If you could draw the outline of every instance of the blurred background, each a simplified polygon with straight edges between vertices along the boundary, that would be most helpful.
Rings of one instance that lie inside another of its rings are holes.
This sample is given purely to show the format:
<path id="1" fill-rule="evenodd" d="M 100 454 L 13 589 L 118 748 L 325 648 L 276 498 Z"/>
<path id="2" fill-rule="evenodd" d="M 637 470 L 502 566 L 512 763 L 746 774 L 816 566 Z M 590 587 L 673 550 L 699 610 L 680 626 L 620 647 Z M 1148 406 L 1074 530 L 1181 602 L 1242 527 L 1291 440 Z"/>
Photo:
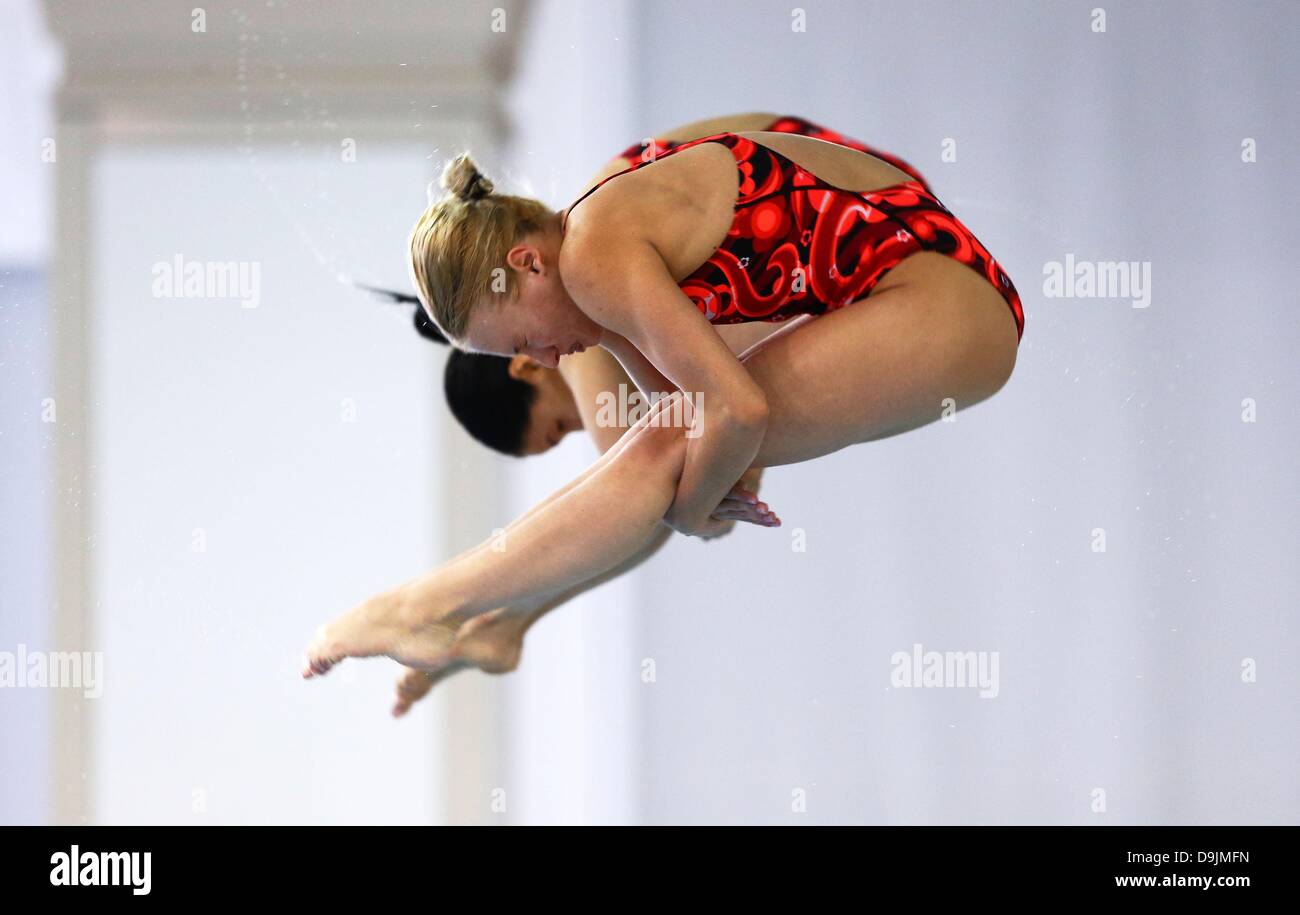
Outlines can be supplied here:
<path id="1" fill-rule="evenodd" d="M 0 675 L 0 823 L 844 823 L 1275 824 L 1300 822 L 1297 595 L 1297 309 L 1296 232 L 1300 10 L 1294 2 L 840 2 L 553 0 L 439 3 L 329 0 L 211 3 L 3 0 L 0 78 Z M 446 158 L 468 148 L 499 187 L 564 207 L 619 149 L 696 118 L 754 110 L 800 115 L 908 159 L 996 256 L 1018 285 L 1028 317 L 1015 377 L 998 396 L 949 422 L 765 474 L 763 490 L 785 527 L 744 529 L 712 543 L 677 538 L 643 567 L 548 616 L 529 635 L 520 670 L 504 678 L 459 674 L 398 722 L 387 714 L 398 666 L 386 659 L 348 664 L 320 683 L 298 679 L 299 654 L 319 623 L 477 543 L 585 468 L 597 454 L 584 434 L 533 460 L 508 459 L 475 445 L 448 414 L 440 386 L 445 351 L 413 333 L 409 309 L 386 306 L 346 285 L 350 279 L 408 289 L 403 242 Z M 900 687 L 895 653 L 996 652 L 998 692 Z M 1044 283 L 1054 264 L 1113 261 L 1150 265 L 1149 297 L 1058 295 Z M 257 297 L 157 296 L 154 283 L 179 259 L 255 268 Z M 13 671 L 25 652 L 103 652 L 102 693 L 19 685 Z"/>

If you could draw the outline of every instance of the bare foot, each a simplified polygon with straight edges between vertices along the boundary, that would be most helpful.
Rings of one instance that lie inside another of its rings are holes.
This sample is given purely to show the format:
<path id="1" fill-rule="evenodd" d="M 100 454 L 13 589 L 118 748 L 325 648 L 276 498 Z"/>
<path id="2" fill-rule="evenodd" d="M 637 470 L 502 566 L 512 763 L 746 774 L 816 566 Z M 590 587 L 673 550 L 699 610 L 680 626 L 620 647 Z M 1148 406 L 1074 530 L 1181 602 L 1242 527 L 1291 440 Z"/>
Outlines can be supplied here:
<path id="1" fill-rule="evenodd" d="M 526 621 L 508 615 L 506 607 L 472 618 L 461 626 L 443 663 L 427 669 L 414 669 L 403 672 L 396 685 L 396 698 L 392 711 L 393 717 L 401 717 L 436 685 L 454 673 L 471 668 L 476 668 L 490 674 L 504 674 L 517 669 L 521 654 Z"/>
<path id="2" fill-rule="evenodd" d="M 342 616 L 320 628 L 307 650 L 302 675 L 306 678 L 323 675 L 344 658 L 387 656 L 409 667 L 431 669 L 445 663 L 459 627 L 455 621 L 431 618 L 428 612 L 416 612 L 403 603 L 393 591 L 368 600 Z"/>

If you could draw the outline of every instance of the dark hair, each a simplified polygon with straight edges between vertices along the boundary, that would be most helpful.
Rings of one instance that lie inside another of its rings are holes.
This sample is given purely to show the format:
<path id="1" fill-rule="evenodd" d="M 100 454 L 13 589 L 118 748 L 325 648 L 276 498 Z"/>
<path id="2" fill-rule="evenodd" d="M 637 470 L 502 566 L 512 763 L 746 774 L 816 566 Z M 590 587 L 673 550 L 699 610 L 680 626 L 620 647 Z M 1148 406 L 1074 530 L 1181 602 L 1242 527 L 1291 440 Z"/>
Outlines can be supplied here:
<path id="1" fill-rule="evenodd" d="M 447 339 L 429 318 L 418 301 L 413 295 L 412 297 L 415 301 L 415 306 L 413 317 L 413 323 L 416 330 L 420 335 L 444 345 L 448 343 Z"/>
<path id="2" fill-rule="evenodd" d="M 508 369 L 509 359 L 501 356 L 469 353 L 453 348 L 444 370 L 444 392 L 452 413 L 464 428 L 480 443 L 508 455 L 522 456 L 526 431 L 529 423 L 530 411 L 537 394 L 535 386 L 510 376 Z"/>
<path id="3" fill-rule="evenodd" d="M 452 413 L 464 428 L 479 442 L 499 452 L 521 457 L 531 409 L 537 395 L 534 386 L 510 376 L 508 369 L 510 359 L 501 356 L 470 353 L 453 347 L 444 369 L 444 393 Z M 413 326 L 421 336 L 445 346 L 448 340 L 428 317 L 416 296 L 395 291 L 366 286 L 360 286 L 399 304 L 414 304 Z"/>

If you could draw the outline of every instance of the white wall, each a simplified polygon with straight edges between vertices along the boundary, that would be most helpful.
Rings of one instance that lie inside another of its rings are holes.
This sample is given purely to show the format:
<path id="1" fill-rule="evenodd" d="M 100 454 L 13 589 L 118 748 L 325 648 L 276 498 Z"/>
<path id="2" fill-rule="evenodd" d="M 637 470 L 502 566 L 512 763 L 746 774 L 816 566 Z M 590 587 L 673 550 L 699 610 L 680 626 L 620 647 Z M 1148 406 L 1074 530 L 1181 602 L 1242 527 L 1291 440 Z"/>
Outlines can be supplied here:
<path id="1" fill-rule="evenodd" d="M 346 664 L 325 680 L 305 682 L 299 678 L 301 652 L 317 626 L 370 595 L 416 574 L 445 552 L 439 533 L 439 454 L 434 433 L 442 352 L 409 330 L 409 310 L 378 305 L 337 282 L 340 273 L 391 279 L 401 268 L 402 214 L 421 196 L 427 169 L 422 146 L 361 147 L 357 163 L 342 164 L 333 141 L 295 148 L 259 142 L 255 160 L 229 146 L 109 147 L 94 175 L 93 328 L 92 644 L 105 653 L 106 693 L 91 708 L 94 821 L 114 823 L 432 823 L 439 817 L 438 706 L 428 702 L 400 722 L 388 717 L 395 664 L 385 660 Z M 247 310 L 234 300 L 155 298 L 152 267 L 177 253 L 192 259 L 251 261 L 261 266 L 261 305 Z M 206 552 L 193 551 L 195 529 L 205 532 Z M 206 812 L 194 811 L 195 792 L 204 792 Z M 355 422 L 345 421 L 345 399 L 354 403 Z"/>
<path id="2" fill-rule="evenodd" d="M 0 33 L 0 124 L 5 125 L 0 140 L 0 197 L 4 202 L 4 218 L 0 220 L 0 265 L 32 264 L 43 263 L 49 252 L 50 217 L 49 198 L 54 170 L 44 141 L 53 135 L 50 97 L 60 64 L 59 53 L 50 38 L 37 0 L 9 0 L 3 11 L 5 27 Z"/>
<path id="3" fill-rule="evenodd" d="M 0 606 L 0 651 L 17 655 L 21 646 L 37 651 L 52 650 L 48 638 L 47 538 L 50 524 L 43 510 L 49 487 L 48 426 L 41 421 L 42 401 L 48 394 L 48 360 L 41 344 L 48 330 L 45 307 L 46 285 L 40 270 L 0 267 L 0 412 Z M 43 824 L 48 806 L 49 786 L 46 777 L 50 740 L 48 690 L 2 688 L 0 696 L 0 824 Z"/>
<path id="4" fill-rule="evenodd" d="M 54 165 L 43 158 L 42 140 L 51 135 L 50 91 L 59 60 L 34 1 L 7 3 L 0 38 L 0 229 L 0 651 L 17 654 L 20 645 L 32 650 L 48 650 L 48 552 L 49 520 L 44 510 L 50 481 L 48 425 L 41 421 L 42 399 L 49 396 L 48 322 L 46 266 L 50 248 L 48 202 Z M 50 740 L 48 693 L 38 689 L 3 689 L 0 698 L 0 824 L 44 823 L 49 801 L 48 772 Z"/>
<path id="5" fill-rule="evenodd" d="M 636 118 L 656 128 L 727 111 L 770 109 L 804 115 L 909 158 L 1010 271 L 1029 315 L 1015 378 L 995 399 L 945 424 L 768 474 L 763 490 L 786 522 L 783 531 L 741 531 L 717 545 L 675 542 L 644 584 L 635 652 L 658 659 L 659 683 L 641 692 L 643 819 L 653 823 L 1296 823 L 1299 818 L 1294 604 L 1296 400 L 1300 380 L 1293 259 L 1297 11 L 1293 3 L 1107 3 L 1108 32 L 1090 31 L 1090 4 L 964 4 L 806 3 L 807 33 L 792 33 L 789 3 L 667 1 L 637 6 Z M 999 650 L 1002 695 L 983 701 L 967 690 L 890 690 L 890 655 L 917 642 L 937 650 Z M 1080 259 L 1152 261 L 1154 304 L 1142 311 L 1118 301 L 1044 298 L 1043 264 L 1072 253 Z M 1240 142 L 1257 137 L 1259 162 L 1242 164 Z M 1242 658 L 1257 659 L 1259 683 L 1241 683 Z M 1242 424 L 1241 400 L 1258 399 L 1259 422 Z M 957 163 L 939 161 L 941 140 L 957 139 Z M 1107 529 L 1107 553 L 1089 550 L 1095 527 Z M 791 552 L 792 529 L 806 531 L 808 552 Z M 807 814 L 790 812 L 795 789 L 807 791 Z M 1107 791 L 1107 814 L 1091 811 L 1094 788 Z"/>
<path id="6" fill-rule="evenodd" d="M 344 276 L 401 289 L 409 283 L 403 244 L 442 149 L 498 132 L 500 81 L 513 54 L 515 33 L 493 29 L 499 6 L 514 18 L 512 0 L 413 9 L 397 0 L 323 3 L 307 18 L 296 5 L 217 5 L 200 24 L 183 8 L 161 13 L 136 0 L 106 8 L 43 0 L 67 61 L 57 99 L 58 157 L 50 293 L 51 390 L 60 402 L 60 423 L 47 435 L 52 472 L 44 507 L 51 532 L 50 639 L 60 648 L 103 648 L 109 673 L 103 700 L 49 695 L 48 818 L 57 822 L 463 822 L 481 819 L 496 760 L 497 708 L 465 677 L 395 724 L 389 716 L 396 665 L 385 661 L 351 664 L 323 682 L 299 681 L 300 652 L 319 623 L 463 549 L 462 518 L 488 516 L 496 494 L 489 463 L 464 451 L 440 392 L 444 351 L 413 333 L 410 308 L 381 304 L 340 282 Z M 260 306 L 249 311 L 231 299 L 157 298 L 152 267 L 179 254 L 192 261 L 247 261 L 261 268 Z M 193 550 L 196 528 L 207 537 L 206 552 Z"/>
<path id="7" fill-rule="evenodd" d="M 353 663 L 317 684 L 296 679 L 297 654 L 318 622 L 454 551 L 438 531 L 438 481 L 461 469 L 439 464 L 441 352 L 413 334 L 404 308 L 384 316 L 336 282 L 338 272 L 404 284 L 399 244 L 439 156 L 475 138 L 470 130 L 379 151 L 340 171 L 336 139 L 291 147 L 258 137 L 256 166 L 236 149 L 243 124 L 207 133 L 185 106 L 196 94 L 108 69 L 124 107 L 113 122 L 148 137 L 155 101 L 209 139 L 184 146 L 113 146 L 89 175 L 89 455 L 83 485 L 89 504 L 89 646 L 106 651 L 106 696 L 88 703 L 93 822 L 433 822 L 457 800 L 438 786 L 472 785 L 453 816 L 475 818 L 500 770 L 511 822 L 1022 823 L 1297 822 L 1294 595 L 1297 304 L 1288 243 L 1294 234 L 1293 4 L 1109 2 L 1106 34 L 1089 30 L 1090 4 L 1011 4 L 806 2 L 808 31 L 791 32 L 791 5 L 768 1 L 550 2 L 527 5 L 509 27 L 527 31 L 509 107 L 516 130 L 506 149 L 473 148 L 493 178 L 561 207 L 607 157 L 650 131 L 728 111 L 775 109 L 816 119 L 910 158 L 1011 272 L 1029 315 L 1016 378 L 996 399 L 944 424 L 769 474 L 763 491 L 787 523 L 782 531 L 740 530 L 721 543 L 676 542 L 648 568 L 574 603 L 534 629 L 519 673 L 480 688 L 467 679 L 396 725 L 386 717 L 395 664 Z M 889 655 L 918 641 L 928 648 L 1001 652 L 1001 695 L 986 701 L 965 690 L 890 690 Z M 258 310 L 219 300 L 158 300 L 150 294 L 152 264 L 175 255 L 258 261 L 264 282 Z M 1065 256 L 1152 261 L 1153 305 L 1043 297 L 1042 266 Z M 544 459 L 485 459 L 468 473 L 510 467 L 510 491 L 500 512 L 475 512 L 478 541 L 585 468 L 595 451 L 577 435 Z M 40 819 L 36 754 L 0 755 L 3 821 Z M 483 115 L 493 92 L 479 77 L 427 81 L 444 106 L 411 125 Z M 4 372 L 41 368 L 23 345 L 43 325 L 4 301 Z M 0 696 L 6 736 L 41 741 L 42 696 Z M 490 731 L 451 725 L 450 696 L 463 716 L 506 703 L 503 769 Z M 388 85 L 382 32 L 364 31 L 340 47 L 374 66 L 365 85 Z M 180 62 L 193 46 L 225 65 L 239 31 L 227 15 L 203 45 L 164 44 Z M 5 388 L 5 441 L 34 445 L 8 425 L 41 386 Z M 0 651 L 45 626 L 3 606 Z M 237 88 L 234 74 L 218 71 L 204 98 L 222 112 Z M 40 527 L 4 528 L 8 570 Z M 321 98 L 293 121 L 304 136 L 328 120 Z M 491 36 L 485 8 L 472 8 L 459 38 Z M 425 96 L 407 83 L 381 95 L 390 112 Z M 43 601 L 40 590 L 3 582 L 2 601 Z M 298 79 L 292 42 L 268 73 Z M 94 79 L 84 77 L 75 118 L 93 111 Z M 22 487 L 0 489 L 4 507 L 30 505 Z M 1239 161 L 1245 136 L 1259 140 L 1259 163 Z M 1259 422 L 1240 422 L 1242 398 L 1258 399 Z M 1242 658 L 1259 662 L 1259 683 L 1240 682 Z M 937 158 L 944 138 L 958 141 L 955 164 Z M 1107 553 L 1089 550 L 1095 527 L 1107 529 Z M 656 683 L 639 682 L 642 659 L 656 661 Z M 358 422 L 340 422 L 341 399 L 351 397 Z M 790 550 L 792 528 L 806 532 L 808 552 Z M 807 814 L 790 812 L 794 790 L 807 792 Z M 194 528 L 207 532 L 207 552 L 191 551 Z M 1107 813 L 1090 808 L 1096 788 L 1106 791 Z M 446 770 L 438 747 L 461 742 Z M 274 28 L 248 27 L 271 47 Z"/>
<path id="8" fill-rule="evenodd" d="M 628 823 L 637 819 L 640 780 L 636 718 L 630 714 L 639 684 L 639 656 L 629 638 L 636 623 L 635 574 L 580 597 L 535 626 L 526 641 L 523 665 L 502 686 L 508 703 L 507 760 L 511 823 Z M 628 106 L 634 78 L 628 46 L 634 42 L 632 3 L 585 1 L 536 4 L 522 16 L 525 33 L 516 80 L 507 105 L 515 133 L 503 159 L 482 155 L 484 166 L 497 165 L 513 190 L 537 197 L 556 209 L 569 204 L 607 159 L 641 137 Z M 501 526 L 580 473 L 598 456 L 587 435 L 573 434 L 547 456 L 509 463 L 507 516 L 493 523 Z"/>

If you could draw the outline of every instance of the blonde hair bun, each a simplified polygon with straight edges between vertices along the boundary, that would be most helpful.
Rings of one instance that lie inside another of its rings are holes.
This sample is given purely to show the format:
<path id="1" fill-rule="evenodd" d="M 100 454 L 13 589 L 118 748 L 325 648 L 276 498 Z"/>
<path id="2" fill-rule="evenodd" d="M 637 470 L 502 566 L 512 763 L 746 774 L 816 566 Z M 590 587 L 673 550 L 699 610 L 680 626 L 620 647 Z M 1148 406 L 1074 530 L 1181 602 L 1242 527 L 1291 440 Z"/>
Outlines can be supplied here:
<path id="1" fill-rule="evenodd" d="M 430 201 L 417 220 L 408 239 L 411 279 L 429 318 L 443 335 L 459 347 L 464 343 L 471 314 L 481 301 L 506 301 L 518 296 L 519 286 L 515 269 L 504 270 L 504 289 L 498 284 L 499 272 L 514 244 L 533 231 L 559 230 L 559 215 L 534 199 L 494 191 L 493 184 L 483 176 L 467 153 L 450 160 L 440 178 L 441 187 L 450 192 Z"/>
<path id="2" fill-rule="evenodd" d="M 441 178 L 441 186 L 459 199 L 469 201 L 480 199 L 488 196 L 493 192 L 494 184 L 481 173 L 468 153 L 462 153 L 449 162 L 444 169 Z"/>

